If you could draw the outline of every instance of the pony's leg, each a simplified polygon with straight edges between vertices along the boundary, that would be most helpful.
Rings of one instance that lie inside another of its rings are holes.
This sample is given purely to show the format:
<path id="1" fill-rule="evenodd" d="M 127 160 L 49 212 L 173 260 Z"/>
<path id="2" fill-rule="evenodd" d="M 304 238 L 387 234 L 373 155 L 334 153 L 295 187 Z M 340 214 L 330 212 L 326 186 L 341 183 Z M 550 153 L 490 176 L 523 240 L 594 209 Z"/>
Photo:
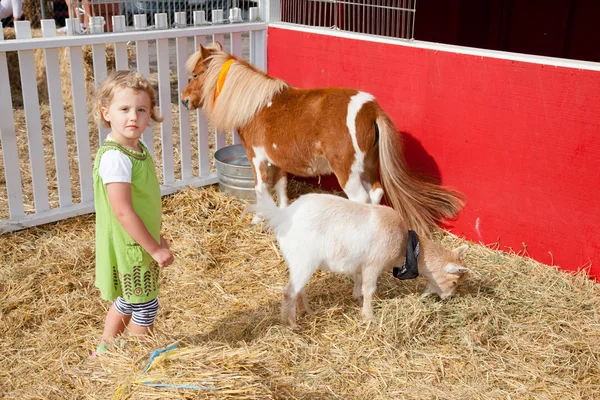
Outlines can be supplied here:
<path id="1" fill-rule="evenodd" d="M 379 181 L 374 181 L 370 186 L 369 194 L 371 201 L 372 204 L 380 204 L 383 197 L 384 193 L 383 189 Z"/>
<path id="2" fill-rule="evenodd" d="M 370 150 L 365 161 L 365 173 L 363 179 L 363 185 L 366 191 L 368 192 L 371 204 L 380 204 L 384 194 L 382 186 L 379 180 L 378 159 L 378 146 Z"/>
<path id="3" fill-rule="evenodd" d="M 348 182 L 343 188 L 344 191 L 350 200 L 361 203 L 370 203 L 370 198 L 361 181 L 356 179 L 352 175 Z"/>
<path id="4" fill-rule="evenodd" d="M 372 181 L 364 181 L 362 182 L 365 189 L 368 193 L 371 204 L 380 204 L 384 194 L 383 188 L 378 180 Z"/>
<path id="5" fill-rule="evenodd" d="M 257 199 L 261 196 L 270 196 L 270 193 L 268 181 L 268 162 L 265 156 L 260 155 L 265 152 L 260 148 L 250 147 L 252 148 L 246 149 L 248 158 L 251 162 L 254 175 L 255 185 L 255 191 Z M 255 215 L 251 222 L 252 225 L 256 225 L 263 221 L 262 217 Z"/>
<path id="6" fill-rule="evenodd" d="M 280 208 L 285 208 L 289 205 L 289 200 L 287 194 L 287 173 L 280 168 L 273 166 L 274 170 L 275 191 L 277 194 L 278 199 Z"/>
<path id="7" fill-rule="evenodd" d="M 354 162 L 342 163 L 344 162 L 336 163 L 334 162 L 331 166 L 332 169 L 337 178 L 340 185 L 350 200 L 361 203 L 369 203 L 370 199 L 369 195 L 363 184 L 361 177 L 364 171 L 361 164 Z"/>
<path id="8" fill-rule="evenodd" d="M 341 186 L 350 200 L 362 203 L 369 203 L 371 199 L 368 192 L 363 185 L 363 177 L 369 165 L 364 162 L 371 161 L 369 157 L 372 150 L 360 148 L 359 143 L 364 142 L 364 138 L 375 134 L 374 126 L 365 127 L 365 114 L 363 112 L 364 105 L 374 100 L 373 96 L 364 92 L 360 92 L 350 98 L 347 111 L 346 120 L 347 133 L 343 132 L 343 139 L 338 140 L 335 146 L 328 147 L 325 151 L 327 152 L 326 157 Z M 331 134 L 335 134 L 332 130 Z"/>

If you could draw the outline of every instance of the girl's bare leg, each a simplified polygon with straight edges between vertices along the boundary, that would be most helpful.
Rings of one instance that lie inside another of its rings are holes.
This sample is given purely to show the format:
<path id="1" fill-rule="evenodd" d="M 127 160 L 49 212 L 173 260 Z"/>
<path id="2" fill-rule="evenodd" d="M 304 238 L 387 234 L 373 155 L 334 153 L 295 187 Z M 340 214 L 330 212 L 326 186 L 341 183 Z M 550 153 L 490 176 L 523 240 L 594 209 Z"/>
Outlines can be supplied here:
<path id="1" fill-rule="evenodd" d="M 130 333 L 137 336 L 152 335 L 154 330 L 152 325 L 148 327 L 141 326 L 134 323 L 135 322 L 130 322 L 128 326 Z"/>
<path id="2" fill-rule="evenodd" d="M 113 302 L 106 316 L 105 321 L 104 328 L 100 343 L 101 346 L 105 346 L 114 340 L 115 337 L 123 333 L 130 321 L 132 315 L 124 315 L 118 312 L 115 307 Z"/>

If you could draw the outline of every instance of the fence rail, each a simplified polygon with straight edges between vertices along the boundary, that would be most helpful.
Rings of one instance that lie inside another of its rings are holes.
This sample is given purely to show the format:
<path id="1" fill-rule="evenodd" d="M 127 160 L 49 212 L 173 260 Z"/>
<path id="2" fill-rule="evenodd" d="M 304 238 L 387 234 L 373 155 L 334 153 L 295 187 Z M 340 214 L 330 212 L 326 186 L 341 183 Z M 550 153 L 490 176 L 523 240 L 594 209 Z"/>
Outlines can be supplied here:
<path id="1" fill-rule="evenodd" d="M 201 43 L 220 41 L 228 51 L 266 71 L 266 25 L 259 22 L 191 27 L 179 29 L 132 31 L 102 35 L 86 35 L 58 36 L 54 20 L 43 20 L 42 37 L 32 38 L 32 31 L 28 21 L 15 22 L 16 39 L 6 40 L 0 34 L 0 92 L 12 94 L 0 109 L 0 134 L 3 164 L 0 176 L 0 231 L 12 231 L 87 213 L 93 212 L 92 162 L 95 150 L 102 142 L 108 132 L 90 119 L 90 92 L 105 80 L 110 69 L 136 69 L 152 81 L 157 92 L 159 109 L 165 120 L 144 132 L 143 138 L 150 148 L 156 150 L 155 160 L 163 194 L 168 194 L 189 185 L 200 186 L 216 183 L 217 177 L 211 166 L 214 150 L 237 141 L 237 136 L 209 130 L 208 123 L 200 111 L 191 113 L 182 106 L 179 97 L 188 80 L 185 62 Z M 40 70 L 45 71 L 46 82 L 40 86 Z M 15 69 L 21 77 L 17 82 L 14 78 Z M 17 53 L 18 67 L 14 66 Z"/>
<path id="2" fill-rule="evenodd" d="M 250 9 L 258 7 L 259 0 L 35 0 L 31 2 L 25 2 L 23 11 L 26 19 L 31 21 L 33 27 L 39 27 L 40 19 L 54 19 L 58 27 L 64 27 L 68 18 L 79 19 L 80 33 L 97 33 L 90 29 L 95 17 L 103 17 L 104 21 L 103 32 L 113 32 L 112 16 L 124 16 L 127 27 L 134 27 L 134 22 L 136 18 L 144 21 L 146 27 L 155 26 L 154 14 L 163 13 L 167 16 L 161 21 L 172 27 L 174 24 L 197 25 L 245 22 L 251 21 Z M 186 21 L 176 21 L 176 13 L 185 13 Z M 12 26 L 11 17 L 3 20 L 5 26 Z M 197 21 L 193 18 L 197 17 Z"/>
<path id="3" fill-rule="evenodd" d="M 281 17 L 281 21 L 300 25 L 332 28 L 346 31 L 407 39 L 414 39 L 414 25 L 416 14 L 416 0 L 280 0 L 275 2 Z"/>

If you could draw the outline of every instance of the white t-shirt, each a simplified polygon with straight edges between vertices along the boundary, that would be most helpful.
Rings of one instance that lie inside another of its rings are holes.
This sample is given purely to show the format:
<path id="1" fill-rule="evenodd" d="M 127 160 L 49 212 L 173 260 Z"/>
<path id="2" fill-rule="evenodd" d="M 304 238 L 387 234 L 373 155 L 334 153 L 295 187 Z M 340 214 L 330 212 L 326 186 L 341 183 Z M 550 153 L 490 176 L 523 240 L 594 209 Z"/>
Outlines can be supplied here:
<path id="1" fill-rule="evenodd" d="M 131 183 L 132 165 L 130 158 L 118 150 L 108 150 L 101 156 L 98 172 L 105 186 L 107 183 L 122 182 Z M 109 134 L 105 140 L 108 141 L 115 141 Z M 143 145 L 147 148 L 144 142 L 140 139 Z"/>

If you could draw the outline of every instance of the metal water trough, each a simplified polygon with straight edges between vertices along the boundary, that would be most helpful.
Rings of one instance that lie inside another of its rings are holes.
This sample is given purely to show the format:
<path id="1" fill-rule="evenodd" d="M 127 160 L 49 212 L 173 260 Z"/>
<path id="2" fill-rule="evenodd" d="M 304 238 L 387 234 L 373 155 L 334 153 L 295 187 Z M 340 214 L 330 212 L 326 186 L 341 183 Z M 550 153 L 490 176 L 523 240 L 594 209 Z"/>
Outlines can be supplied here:
<path id="1" fill-rule="evenodd" d="M 221 192 L 234 196 L 242 200 L 255 200 L 254 178 L 251 166 L 244 148 L 240 143 L 222 148 L 215 152 L 215 163 Z"/>

